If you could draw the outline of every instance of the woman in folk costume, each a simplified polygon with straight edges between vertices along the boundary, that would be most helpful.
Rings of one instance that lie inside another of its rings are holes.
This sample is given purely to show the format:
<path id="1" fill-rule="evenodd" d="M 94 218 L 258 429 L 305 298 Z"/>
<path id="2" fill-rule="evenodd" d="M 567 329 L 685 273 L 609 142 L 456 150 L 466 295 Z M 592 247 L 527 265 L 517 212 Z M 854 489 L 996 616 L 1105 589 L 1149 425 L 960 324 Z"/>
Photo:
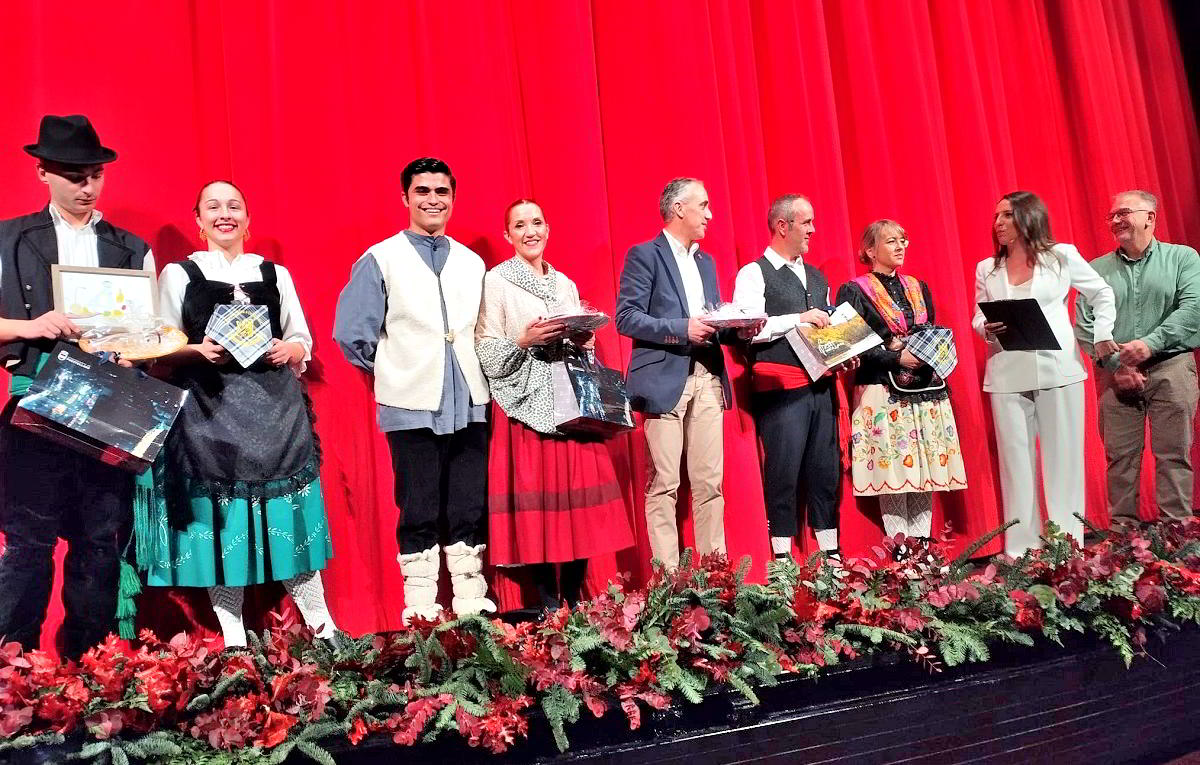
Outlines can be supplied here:
<path id="1" fill-rule="evenodd" d="M 861 239 L 860 259 L 871 268 L 870 272 L 841 286 L 836 303 L 848 302 L 885 342 L 865 352 L 855 378 L 850 436 L 852 485 L 856 496 L 878 496 L 885 534 L 917 538 L 927 544 L 931 539 L 932 492 L 967 488 L 966 478 L 957 429 L 945 382 L 905 346 L 912 331 L 934 323 L 934 309 L 927 283 L 897 271 L 904 265 L 908 244 L 907 234 L 897 222 L 884 219 L 869 224 Z"/>
<path id="2" fill-rule="evenodd" d="M 335 640 L 336 628 L 326 604 L 320 572 L 333 554 L 319 477 L 320 454 L 310 402 L 299 377 L 311 355 L 311 337 L 288 270 L 244 249 L 250 219 L 242 192 L 229 181 L 213 181 L 202 188 L 194 210 L 201 235 L 209 247 L 165 268 L 160 279 L 159 315 L 188 334 L 189 345 L 167 359 L 170 380 L 191 393 L 167 439 L 160 491 L 166 502 L 165 528 L 154 528 L 158 543 L 147 577 L 150 586 L 206 587 L 228 646 L 245 646 L 246 634 L 242 619 L 243 587 L 280 580 L 317 636 Z M 246 368 L 206 333 L 215 308 L 228 304 L 266 306 L 269 317 L 269 348 Z"/>
<path id="3" fill-rule="evenodd" d="M 532 565 L 543 607 L 556 607 L 564 600 L 573 606 L 579 599 L 588 557 L 633 546 L 634 540 L 623 497 L 606 445 L 600 440 L 561 435 L 554 426 L 550 362 L 575 347 L 590 351 L 596 341 L 591 333 L 569 336 L 563 323 L 545 319 L 554 309 L 580 305 L 576 285 L 542 258 L 551 231 L 537 202 L 525 199 L 512 203 L 506 212 L 505 239 L 513 245 L 516 255 L 486 273 L 476 336 L 477 352 L 494 398 L 492 439 L 489 460 L 489 528 L 490 560 L 493 565 Z"/>

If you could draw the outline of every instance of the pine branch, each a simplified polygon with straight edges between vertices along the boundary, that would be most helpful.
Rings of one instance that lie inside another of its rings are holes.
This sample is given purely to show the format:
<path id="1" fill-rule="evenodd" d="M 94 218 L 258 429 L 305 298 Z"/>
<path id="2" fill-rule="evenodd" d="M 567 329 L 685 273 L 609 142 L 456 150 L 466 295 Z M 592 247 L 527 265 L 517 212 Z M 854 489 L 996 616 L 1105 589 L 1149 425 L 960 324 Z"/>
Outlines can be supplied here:
<path id="1" fill-rule="evenodd" d="M 284 742 L 273 749 L 268 761 L 268 765 L 282 765 L 288 758 L 297 745 L 298 741 L 293 740 Z"/>
<path id="2" fill-rule="evenodd" d="M 308 758 L 322 765 L 336 765 L 336 762 L 330 753 L 313 742 L 305 740 L 297 741 L 296 750 L 303 754 Z"/>
<path id="3" fill-rule="evenodd" d="M 66 738 L 61 733 L 46 733 L 44 734 L 24 734 L 10 739 L 0 739 L 0 752 L 15 749 L 25 749 L 33 747 L 41 747 L 62 744 Z"/>
<path id="4" fill-rule="evenodd" d="M 569 742 L 565 731 L 566 724 L 578 721 L 580 712 L 580 699 L 561 685 L 556 684 L 550 688 L 549 692 L 543 697 L 541 704 L 543 711 L 550 726 L 556 745 L 560 752 L 565 752 L 569 747 Z"/>
<path id="5" fill-rule="evenodd" d="M 966 548 L 950 565 L 947 579 L 951 581 L 959 581 L 963 576 L 971 558 L 993 540 L 1001 535 L 1010 527 L 1018 523 L 1018 520 L 1014 519 L 987 533 Z"/>
<path id="6" fill-rule="evenodd" d="M 761 702 L 754 691 L 744 678 L 735 672 L 728 675 L 728 682 L 735 690 L 739 691 L 744 698 L 751 704 L 756 706 Z"/>

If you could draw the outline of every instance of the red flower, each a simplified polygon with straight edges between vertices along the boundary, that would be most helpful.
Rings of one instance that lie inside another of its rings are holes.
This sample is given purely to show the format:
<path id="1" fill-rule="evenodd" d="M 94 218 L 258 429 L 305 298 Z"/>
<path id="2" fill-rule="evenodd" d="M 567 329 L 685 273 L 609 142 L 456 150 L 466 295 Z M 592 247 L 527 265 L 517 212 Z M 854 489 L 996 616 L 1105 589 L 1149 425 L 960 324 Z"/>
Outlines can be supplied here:
<path id="1" fill-rule="evenodd" d="M 293 715 L 299 715 L 311 722 L 320 719 L 325 713 L 326 705 L 333 695 L 328 679 L 316 673 L 316 665 L 304 665 L 290 673 L 278 675 L 271 681 L 271 701 L 275 708 Z"/>
<path id="2" fill-rule="evenodd" d="M 693 642 L 701 640 L 701 634 L 711 626 L 711 619 L 707 611 L 699 606 L 693 606 L 686 609 L 672 621 L 670 632 L 670 638 L 677 641 L 683 638 Z"/>
<path id="3" fill-rule="evenodd" d="M 1012 590 L 1009 594 L 1016 607 L 1014 621 L 1020 629 L 1030 631 L 1043 628 L 1044 624 L 1044 613 L 1036 598 L 1024 590 Z"/>
<path id="4" fill-rule="evenodd" d="M 393 715 L 389 720 L 389 727 L 394 727 L 396 731 L 393 737 L 395 743 L 406 745 L 413 745 L 422 734 L 427 723 L 441 708 L 453 701 L 453 696 L 449 694 L 440 694 L 436 696 L 418 699 L 407 704 L 404 712 Z"/>
<path id="5" fill-rule="evenodd" d="M 227 697 L 217 709 L 197 715 L 188 731 L 194 738 L 207 740 L 213 748 L 230 750 L 248 745 L 261 727 L 262 718 L 259 712 L 266 700 L 259 693 Z"/>
<path id="6" fill-rule="evenodd" d="M 1112 614 L 1125 621 L 1133 622 L 1142 618 L 1143 614 L 1143 608 L 1139 602 L 1123 598 L 1111 598 L 1105 604 L 1105 609 Z"/>
<path id="7" fill-rule="evenodd" d="M 103 710 L 87 718 L 87 728 L 89 733 L 97 739 L 108 739 L 117 735 L 124 728 L 126 710 Z"/>
<path id="8" fill-rule="evenodd" d="M 616 650 L 627 650 L 632 644 L 632 632 L 636 627 L 640 616 L 645 606 L 645 593 L 636 592 L 626 595 L 618 589 L 616 595 L 610 592 L 603 592 L 584 606 L 584 612 L 588 620 Z M 619 602 L 617 596 L 621 597 Z"/>
<path id="9" fill-rule="evenodd" d="M 66 733 L 75 729 L 79 724 L 86 706 L 90 698 L 90 694 L 85 684 L 77 677 L 69 677 L 60 687 L 59 692 L 42 694 L 38 699 L 37 714 L 39 718 L 49 723 L 51 730 Z"/>
<path id="10" fill-rule="evenodd" d="M 1167 602 L 1167 594 L 1165 589 L 1162 585 L 1162 578 L 1156 573 L 1145 573 L 1134 584 L 1134 592 L 1143 611 L 1148 615 L 1158 613 L 1165 609 Z"/>
<path id="11" fill-rule="evenodd" d="M 33 709 L 30 705 L 17 708 L 4 710 L 0 715 L 0 737 L 7 738 L 14 736 L 26 726 L 30 725 L 33 719 Z"/>
<path id="12" fill-rule="evenodd" d="M 841 612 L 835 605 L 816 599 L 808 588 L 804 586 L 798 586 L 793 599 L 792 608 L 799 622 L 815 622 L 821 625 Z"/>
<path id="13" fill-rule="evenodd" d="M 349 740 L 353 745 L 357 746 L 362 739 L 368 734 L 368 727 L 361 717 L 357 717 L 352 725 L 350 730 L 347 735 Z"/>
<path id="14" fill-rule="evenodd" d="M 132 673 L 131 661 L 133 657 L 127 643 L 111 633 L 104 642 L 88 650 L 80 660 L 80 669 L 85 678 L 89 676 L 95 686 L 99 688 L 98 695 L 109 701 L 118 701 L 122 699 Z"/>
<path id="15" fill-rule="evenodd" d="M 489 703 L 486 714 L 482 717 L 474 717 L 459 706 L 455 711 L 456 720 L 460 733 L 466 737 L 470 746 L 481 746 L 496 754 L 503 753 L 516 742 L 517 737 L 526 737 L 528 729 L 528 723 L 521 711 L 532 704 L 532 700 L 527 696 L 511 697 L 501 696 L 494 699 Z"/>
<path id="16" fill-rule="evenodd" d="M 167 675 L 162 666 L 158 665 L 153 665 L 136 673 L 136 678 L 140 683 L 142 692 L 146 695 L 148 705 L 154 714 L 159 714 L 172 707 L 179 692 L 173 678 Z"/>
<path id="17" fill-rule="evenodd" d="M 297 718 L 291 715 L 269 711 L 259 734 L 254 740 L 254 744 L 268 749 L 275 747 L 286 740 L 289 731 L 297 722 Z"/>

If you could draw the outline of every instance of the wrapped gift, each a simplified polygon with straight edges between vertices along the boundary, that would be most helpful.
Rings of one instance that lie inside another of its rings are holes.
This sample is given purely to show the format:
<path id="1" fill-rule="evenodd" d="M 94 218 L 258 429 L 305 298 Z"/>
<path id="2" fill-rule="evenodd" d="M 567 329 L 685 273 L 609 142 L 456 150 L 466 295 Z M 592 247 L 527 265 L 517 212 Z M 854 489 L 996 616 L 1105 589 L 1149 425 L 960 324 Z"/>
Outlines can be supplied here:
<path id="1" fill-rule="evenodd" d="M 634 424 L 624 380 L 620 372 L 596 362 L 592 353 L 581 355 L 571 354 L 551 364 L 555 426 L 562 432 L 608 436 L 633 429 Z"/>
<path id="2" fill-rule="evenodd" d="M 550 305 L 550 312 L 544 317 L 547 322 L 562 322 L 570 332 L 592 332 L 608 324 L 610 320 L 608 316 L 585 301 L 574 304 L 560 304 L 554 301 Z"/>
<path id="3" fill-rule="evenodd" d="M 226 349 L 235 360 L 244 368 L 248 368 L 264 354 L 270 347 L 273 336 L 268 308 L 264 305 L 234 303 L 216 305 L 206 327 L 205 335 Z"/>
<path id="4" fill-rule="evenodd" d="M 186 391 L 148 376 L 140 370 L 123 367 L 64 343 L 58 343 L 26 394 L 19 401 L 12 417 L 13 424 L 98 459 L 102 462 L 139 473 L 151 464 L 163 447 L 167 433 L 178 415 L 188 395 Z"/>
<path id="5" fill-rule="evenodd" d="M 718 329 L 741 329 L 754 326 L 768 318 L 766 313 L 759 311 L 752 311 L 733 303 L 723 303 L 716 306 L 708 306 L 706 311 L 698 318 L 705 323 Z"/>
<path id="6" fill-rule="evenodd" d="M 174 353 L 187 344 L 187 337 L 185 333 L 157 318 L 150 318 L 138 322 L 130 321 L 120 325 L 97 324 L 83 331 L 79 339 L 80 348 L 90 354 L 114 353 L 123 359 L 134 361 L 150 360 Z"/>

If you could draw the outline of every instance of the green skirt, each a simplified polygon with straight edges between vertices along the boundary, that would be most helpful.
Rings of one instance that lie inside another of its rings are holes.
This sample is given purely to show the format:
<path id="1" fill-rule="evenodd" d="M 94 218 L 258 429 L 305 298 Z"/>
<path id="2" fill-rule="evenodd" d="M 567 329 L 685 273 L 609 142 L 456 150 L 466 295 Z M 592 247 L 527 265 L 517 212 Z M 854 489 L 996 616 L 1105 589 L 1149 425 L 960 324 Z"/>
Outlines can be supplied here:
<path id="1" fill-rule="evenodd" d="M 217 585 L 244 586 L 289 579 L 302 573 L 324 569 L 332 554 L 332 544 L 319 478 L 294 491 L 274 498 L 229 498 L 189 494 L 190 517 L 167 519 L 164 515 L 150 522 L 157 527 L 151 531 L 156 541 L 147 576 L 148 586 L 207 587 Z"/>

